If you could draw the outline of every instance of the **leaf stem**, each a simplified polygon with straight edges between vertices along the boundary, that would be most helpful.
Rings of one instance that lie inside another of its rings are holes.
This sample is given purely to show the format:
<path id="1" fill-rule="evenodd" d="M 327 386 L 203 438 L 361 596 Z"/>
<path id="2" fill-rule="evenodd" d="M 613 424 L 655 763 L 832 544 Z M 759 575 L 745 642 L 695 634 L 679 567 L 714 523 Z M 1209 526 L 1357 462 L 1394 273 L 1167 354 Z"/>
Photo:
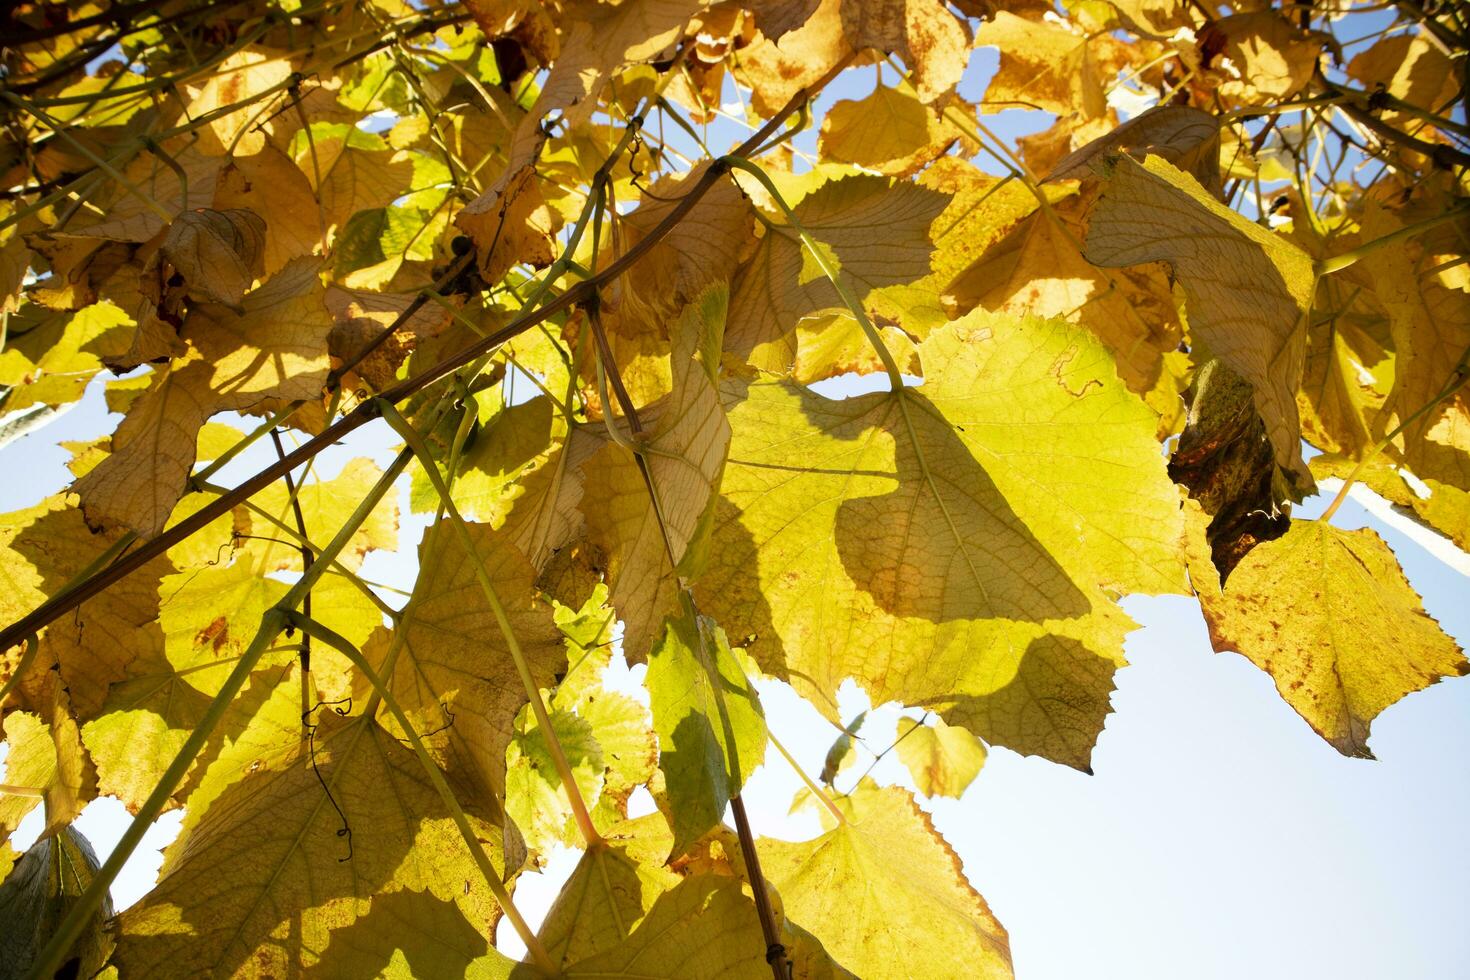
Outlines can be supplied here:
<path id="1" fill-rule="evenodd" d="M 1319 278 L 1348 268 L 1367 256 L 1387 246 L 1411 239 L 1433 228 L 1458 218 L 1470 212 L 1470 202 L 1465 202 L 1441 214 L 1404 227 L 1341 254 L 1320 260 L 1316 264 L 1316 273 Z"/>
<path id="2" fill-rule="evenodd" d="M 846 823 L 846 817 L 831 799 L 805 771 L 791 754 L 768 728 L 767 734 L 771 743 L 789 764 L 812 794 L 823 804 L 840 825 Z"/>

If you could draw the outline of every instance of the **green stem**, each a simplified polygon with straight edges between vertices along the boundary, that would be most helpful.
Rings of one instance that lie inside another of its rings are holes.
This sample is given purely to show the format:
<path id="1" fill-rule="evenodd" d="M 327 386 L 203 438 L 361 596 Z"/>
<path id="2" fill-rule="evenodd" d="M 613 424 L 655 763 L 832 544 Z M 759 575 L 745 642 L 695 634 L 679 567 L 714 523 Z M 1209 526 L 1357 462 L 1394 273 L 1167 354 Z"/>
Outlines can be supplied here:
<path id="1" fill-rule="evenodd" d="M 805 771 L 791 754 L 768 728 L 767 735 L 771 743 L 778 751 L 796 773 L 811 793 L 823 804 L 840 825 L 846 823 L 846 817 L 831 799 Z"/>
<path id="2" fill-rule="evenodd" d="M 1465 202 L 1439 215 L 1401 228 L 1394 232 L 1368 242 L 1344 253 L 1321 260 L 1316 263 L 1316 273 L 1319 278 L 1348 268 L 1367 256 L 1387 246 L 1411 239 L 1433 228 L 1458 218 L 1470 212 L 1470 202 Z"/>
<path id="3" fill-rule="evenodd" d="M 393 485 L 413 455 L 403 450 L 344 523 L 315 564 L 292 586 L 277 604 L 263 614 L 259 630 L 188 737 L 86 890 L 79 896 L 36 959 L 29 974 L 30 980 L 51 980 L 121 870 L 170 799 L 270 644 L 288 623 L 290 614 L 327 568 L 330 560 L 340 553 Z"/>

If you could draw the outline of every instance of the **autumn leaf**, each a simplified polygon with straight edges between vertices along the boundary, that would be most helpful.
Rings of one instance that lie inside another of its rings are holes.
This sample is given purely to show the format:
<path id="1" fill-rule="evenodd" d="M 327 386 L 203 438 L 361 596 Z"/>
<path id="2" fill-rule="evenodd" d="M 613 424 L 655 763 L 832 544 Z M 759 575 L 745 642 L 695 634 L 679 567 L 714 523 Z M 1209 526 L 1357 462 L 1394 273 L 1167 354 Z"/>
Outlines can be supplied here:
<path id="1" fill-rule="evenodd" d="M 937 837 L 928 818 L 903 790 L 865 783 L 843 801 L 844 822 L 814 840 L 802 843 L 766 841 L 760 847 L 763 864 L 782 897 L 787 915 L 819 939 L 836 962 L 862 977 L 903 977 L 911 975 L 911 964 L 923 962 L 925 975 L 937 977 L 1011 977 L 1012 971 L 1008 937 L 981 897 L 965 882 L 957 856 Z M 832 915 L 827 902 L 834 887 L 847 897 L 843 915 Z"/>
<path id="2" fill-rule="evenodd" d="M 824 182 L 793 207 L 797 220 L 816 241 L 830 248 L 846 279 L 865 293 L 874 288 L 916 280 L 928 274 L 933 246 L 928 234 L 929 224 L 945 206 L 943 194 L 908 184 L 894 185 L 880 177 L 857 175 Z M 800 318 L 841 304 L 830 283 L 818 273 L 813 274 L 795 231 L 787 225 L 771 223 L 751 259 L 732 284 L 726 347 L 751 359 L 754 364 L 781 371 L 790 366 L 795 354 L 793 333 Z M 873 231 L 882 227 L 883 237 L 875 239 Z"/>
<path id="3" fill-rule="evenodd" d="M 1307 336 L 1302 323 L 1315 283 L 1310 259 L 1289 242 L 1244 219 L 1209 197 L 1199 183 L 1160 158 L 1150 156 L 1142 165 L 1125 155 L 1118 157 L 1091 217 L 1084 250 L 1088 260 L 1103 266 L 1127 266 L 1156 261 L 1167 261 L 1186 292 L 1191 327 L 1211 352 L 1252 385 L 1256 407 L 1266 425 L 1286 487 L 1296 497 L 1314 486 L 1301 456 L 1300 422 L 1294 394 L 1302 376 Z"/>
<path id="4" fill-rule="evenodd" d="M 113 454 L 74 485 L 91 522 L 122 525 L 148 536 L 160 530 L 182 494 L 194 459 L 196 434 L 210 415 L 223 410 L 248 410 L 268 403 L 309 399 L 319 394 L 328 370 L 326 338 L 331 327 L 315 260 L 297 259 L 243 298 L 241 312 L 205 303 L 191 311 L 180 332 L 189 352 L 171 362 L 148 392 L 134 404 L 113 439 Z"/>
<path id="5" fill-rule="evenodd" d="M 700 581 L 700 605 L 731 630 L 755 634 L 750 652 L 766 671 L 785 677 L 836 720 L 831 694 L 846 676 L 858 678 L 877 704 L 890 699 L 937 708 L 994 742 L 1084 767 L 1105 713 L 1121 637 L 1130 627 L 1108 593 L 1177 590 L 1182 586 L 1170 528 L 1178 528 L 1177 506 L 1156 451 L 1151 413 L 1119 384 L 1106 351 L 1066 324 L 973 314 L 923 344 L 924 386 L 836 401 L 779 380 L 729 388 L 732 443 L 708 570 Z M 1026 419 L 997 424 L 1017 404 L 1027 405 Z"/>
<path id="6" fill-rule="evenodd" d="M 1440 7 L 1202 6 L 1177 0 L 793 0 L 489 0 L 269 5 L 21 4 L 7 14 L 0 162 L 0 451 L 19 498 L 0 522 L 0 838 L 33 820 L 42 834 L 25 856 L 0 840 L 1 972 L 169 977 L 1011 977 L 1010 943 L 955 854 L 908 792 L 855 773 L 861 754 L 926 797 L 965 800 L 997 745 L 1089 772 L 1129 633 L 1128 596 L 1195 592 L 1217 649 L 1235 649 L 1269 673 L 1284 699 L 1343 754 L 1367 756 L 1371 721 L 1393 702 L 1468 667 L 1380 536 L 1331 525 L 1349 494 L 1374 491 L 1447 563 L 1470 542 L 1470 336 L 1464 130 L 1453 117 L 1464 25 Z M 761 837 L 751 779 L 827 750 L 792 806 L 814 808 L 825 831 L 801 843 Z M 105 900 L 147 829 L 169 810 L 183 817 L 155 887 L 118 917 Z M 73 823 L 103 796 L 136 814 L 109 863 L 98 866 Z M 791 696 L 813 704 L 836 728 L 800 745 Z M 1316 476 L 1338 492 L 1315 523 L 1292 518 Z M 869 703 L 838 711 L 848 680 Z"/>
<path id="7" fill-rule="evenodd" d="M 923 724 L 908 718 L 899 718 L 895 739 L 898 756 L 908 770 L 920 792 L 927 796 L 961 797 L 984 765 L 986 754 L 983 744 L 964 728 L 946 725 L 936 719 L 933 724 Z"/>
<path id="8" fill-rule="evenodd" d="M 1424 609 L 1385 542 L 1372 530 L 1343 531 L 1324 522 L 1296 520 L 1283 538 L 1257 546 L 1237 567 L 1222 592 L 1207 575 L 1195 577 L 1214 647 L 1220 650 L 1237 650 L 1272 676 L 1282 697 L 1326 740 L 1345 755 L 1372 758 L 1368 743 L 1371 722 L 1388 706 L 1444 677 L 1470 674 L 1470 662 Z"/>
<path id="9" fill-rule="evenodd" d="M 121 917 L 116 962 L 128 971 L 203 970 L 233 976 L 296 960 L 297 952 L 281 941 L 294 933 L 308 949 L 328 949 L 330 933 L 368 914 L 375 893 L 408 892 L 462 904 L 472 923 L 487 921 L 490 905 L 462 843 L 413 755 L 367 716 L 322 725 L 312 747 L 295 743 L 226 790 L 172 847 L 158 887 Z M 213 871 L 200 877 L 194 870 L 201 866 Z"/>

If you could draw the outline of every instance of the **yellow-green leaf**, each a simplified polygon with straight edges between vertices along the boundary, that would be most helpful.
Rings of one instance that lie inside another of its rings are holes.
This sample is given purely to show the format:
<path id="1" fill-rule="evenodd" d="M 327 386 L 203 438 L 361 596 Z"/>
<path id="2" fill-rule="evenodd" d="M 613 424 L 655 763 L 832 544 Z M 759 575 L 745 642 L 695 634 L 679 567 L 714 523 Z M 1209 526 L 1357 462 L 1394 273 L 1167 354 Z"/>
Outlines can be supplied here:
<path id="1" fill-rule="evenodd" d="M 1345 755 L 1372 758 L 1368 743 L 1371 722 L 1388 706 L 1444 677 L 1470 674 L 1470 662 L 1425 610 L 1386 543 L 1371 529 L 1344 531 L 1322 521 L 1295 521 L 1285 537 L 1258 546 L 1235 569 L 1222 592 L 1206 577 L 1195 577 L 1215 649 L 1238 651 L 1272 676 L 1281 695 L 1321 736 Z"/>
<path id="2" fill-rule="evenodd" d="M 959 798 L 983 767 L 987 754 L 984 745 L 972 734 L 962 727 L 946 725 L 937 718 L 927 725 L 906 717 L 900 717 L 895 736 L 898 756 L 907 768 L 920 792 L 927 796 L 942 796 Z"/>
<path id="3" fill-rule="evenodd" d="M 1012 977 L 1008 935 L 964 876 L 959 860 L 905 790 L 890 787 L 881 790 L 869 781 L 840 803 L 847 820 L 811 842 L 795 843 L 767 840 L 759 844 L 762 866 L 781 897 L 788 918 L 815 936 L 837 963 L 861 977 L 876 980 L 916 976 L 973 980 Z M 834 914 L 833 896 L 841 896 L 840 914 Z"/>

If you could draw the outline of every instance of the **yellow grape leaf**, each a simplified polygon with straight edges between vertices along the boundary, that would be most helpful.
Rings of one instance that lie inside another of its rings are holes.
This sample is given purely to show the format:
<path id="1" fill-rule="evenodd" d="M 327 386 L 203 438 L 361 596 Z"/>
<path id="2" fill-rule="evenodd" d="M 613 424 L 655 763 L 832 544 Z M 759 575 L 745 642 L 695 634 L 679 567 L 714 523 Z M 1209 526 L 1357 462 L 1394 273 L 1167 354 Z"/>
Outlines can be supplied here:
<path id="1" fill-rule="evenodd" d="M 520 495 L 514 499 L 504 525 L 507 534 L 540 575 L 557 555 L 563 553 L 584 535 L 585 520 L 580 509 L 584 484 L 582 469 L 607 442 L 606 429 L 600 423 L 579 423 L 571 427 L 564 439 L 549 452 L 544 461 L 522 476 Z"/>
<path id="2" fill-rule="evenodd" d="M 476 429 L 462 451 L 458 473 L 453 487 L 456 504 L 462 514 L 498 527 L 504 523 L 508 512 L 526 495 L 521 481 L 531 472 L 546 464 L 548 456 L 556 452 L 567 435 L 564 421 L 547 396 L 538 396 L 522 403 L 500 408 L 490 420 Z M 432 512 L 438 507 L 439 498 L 428 476 L 419 468 L 413 474 L 411 501 L 415 512 Z"/>
<path id="3" fill-rule="evenodd" d="M 190 351 L 157 374 L 154 386 L 134 403 L 113 437 L 113 454 L 73 485 L 91 522 L 124 525 L 147 537 L 161 530 L 183 492 L 195 457 L 197 433 L 209 416 L 223 410 L 245 411 L 275 401 L 310 400 L 320 395 L 329 368 L 326 341 L 333 322 L 326 308 L 316 259 L 293 261 L 244 298 L 241 314 L 219 305 L 200 304 L 192 309 L 180 332 Z"/>
<path id="4" fill-rule="evenodd" d="M 64 827 L 54 836 L 43 836 L 22 855 L 0 886 L 0 920 L 7 924 L 0 936 L 0 960 L 14 977 L 28 973 L 39 953 L 83 891 L 90 885 L 100 864 L 88 839 L 71 827 Z M 93 976 L 104 964 L 113 944 L 105 924 L 112 914 L 112 899 L 105 895 L 73 947 L 63 968 L 79 976 Z"/>
<path id="5" fill-rule="evenodd" d="M 941 119 L 939 112 L 924 104 L 910 89 L 880 86 L 863 99 L 838 101 L 827 113 L 821 125 L 819 150 L 829 160 L 857 165 L 867 170 L 898 177 L 911 175 L 947 152 L 961 137 L 960 130 Z"/>
<path id="6" fill-rule="evenodd" d="M 1192 7 L 1187 0 L 1107 0 L 1108 4 L 1116 10 L 1121 20 L 1138 33 L 1168 36 L 1181 27 L 1193 28 L 1195 24 Z"/>
<path id="7" fill-rule="evenodd" d="M 660 749 L 659 766 L 665 776 L 674 838 L 669 859 L 683 855 L 692 843 L 720 822 L 730 800 L 764 759 L 767 736 L 764 715 L 756 690 L 733 651 L 723 630 L 710 619 L 686 611 L 683 616 L 666 620 L 664 637 L 649 656 L 646 680 Z"/>
<path id="8" fill-rule="evenodd" d="M 1088 178 L 1110 155 L 1123 151 L 1141 160 L 1148 155 L 1158 156 L 1195 177 L 1204 188 L 1217 198 L 1224 197 L 1220 171 L 1221 128 L 1218 120 L 1210 114 L 1188 106 L 1166 105 L 1149 109 L 1059 160 L 1045 179 L 1049 181 Z"/>
<path id="9" fill-rule="evenodd" d="M 307 217 L 314 218 L 319 234 L 339 234 L 353 215 L 359 211 L 387 206 L 411 189 L 414 168 L 408 154 L 394 150 L 379 136 L 347 123 L 318 121 L 295 133 L 289 142 L 288 154 L 305 176 L 316 198 Z"/>
<path id="10" fill-rule="evenodd" d="M 412 723 L 420 730 L 452 776 L 473 791 L 466 800 L 490 808 L 504 793 L 506 749 L 512 738 L 515 717 L 528 696 L 472 563 L 452 528 L 442 521 L 427 532 L 419 550 L 419 575 L 411 602 L 394 632 L 380 630 L 364 650 L 371 663 L 379 663 L 390 648 L 399 650 L 389 683 Z M 552 607 L 533 593 L 534 572 L 504 536 L 481 524 L 469 524 L 470 534 L 538 687 L 550 687 L 566 661 L 561 636 L 554 623 Z"/>
<path id="11" fill-rule="evenodd" d="M 172 142 L 163 147 L 188 180 L 183 182 L 174 168 L 152 153 L 141 152 L 121 173 L 135 190 L 128 190 L 117 184 L 113 201 L 99 211 L 85 210 L 80 214 L 87 216 L 66 226 L 65 235 L 125 242 L 147 242 L 182 212 L 211 206 L 221 165 L 220 158 L 207 156 L 191 143 Z"/>
<path id="12" fill-rule="evenodd" d="M 524 262 L 536 268 L 544 268 L 555 259 L 553 236 L 560 226 L 559 216 L 544 202 L 536 169 L 528 164 L 464 207 L 454 220 L 474 242 L 477 250 L 480 274 L 489 283 L 498 282 L 512 266 Z"/>
<path id="13" fill-rule="evenodd" d="M 659 896 L 679 882 L 678 876 L 661 864 L 662 855 L 637 855 L 635 840 L 626 847 L 616 843 L 603 843 L 587 848 L 549 910 L 538 935 L 554 963 L 564 966 L 619 947 L 637 927 Z"/>
<path id="14" fill-rule="evenodd" d="M 627 65 L 654 60 L 679 39 L 690 19 L 710 6 L 709 0 L 647 0 L 643 2 L 618 4 L 580 3 L 571 8 L 570 23 L 563 26 L 565 35 L 562 50 L 544 84 L 541 96 L 527 118 L 539 121 L 549 108 L 574 109 L 570 117 L 585 121 L 605 80 Z"/>
<path id="15" fill-rule="evenodd" d="M 727 176 L 721 177 L 671 230 L 625 276 L 611 284 L 604 297 L 607 325 L 613 333 L 668 335 L 668 325 L 686 305 L 714 284 L 728 281 L 753 244 L 754 210 L 738 184 Z M 622 220 L 623 236 L 619 251 L 625 252 L 653 232 L 707 169 L 702 165 L 677 178 L 663 178 L 650 186 L 652 196 Z M 604 253 L 610 262 L 617 253 Z"/>
<path id="16" fill-rule="evenodd" d="M 183 213 L 171 223 L 160 247 L 160 253 L 183 279 L 190 296 L 196 300 L 230 306 L 238 305 L 255 281 L 264 274 L 265 220 L 252 210 L 237 209 L 220 211 L 201 209 Z"/>
<path id="17" fill-rule="evenodd" d="M 1379 415 L 1393 385 L 1397 358 L 1386 315 L 1363 283 L 1347 281 L 1346 275 L 1329 276 L 1320 283 L 1316 304 L 1335 314 L 1310 325 L 1304 372 L 1297 399 L 1305 439 L 1325 451 L 1358 456 L 1377 440 Z"/>
<path id="18" fill-rule="evenodd" d="M 1177 551 L 1178 503 L 1154 438 L 1155 416 L 1118 382 L 1111 357 L 1083 332 L 1058 321 L 1020 320 L 976 313 L 931 335 L 920 348 L 926 379 L 922 386 L 834 401 L 778 379 L 731 386 L 726 392 L 734 435 L 706 572 L 697 583 L 700 606 L 740 637 L 763 669 L 792 683 L 835 722 L 833 694 L 846 676 L 856 678 L 879 704 L 890 699 L 929 707 L 991 741 L 1084 768 L 1105 714 L 1123 634 L 1132 626 L 1111 599 L 1121 593 L 1179 591 L 1184 585 Z"/>
<path id="19" fill-rule="evenodd" d="M 113 339 L 127 334 L 128 316 L 110 301 L 85 306 L 75 313 L 36 311 L 43 315 L 40 320 L 28 323 L 25 311 L 12 317 L 4 349 L 0 351 L 0 384 L 10 388 L 2 406 L 7 414 L 40 405 L 56 407 L 77 401 L 103 366 L 99 348 Z"/>
<path id="20" fill-rule="evenodd" d="M 625 446 L 610 442 L 583 466 L 584 494 L 580 506 L 585 517 L 588 538 L 607 555 L 606 573 L 612 602 L 624 622 L 624 652 L 631 662 L 639 663 L 661 629 L 662 617 L 673 609 L 678 583 L 676 572 L 706 521 L 724 466 L 731 433 L 714 384 L 725 321 L 728 292 L 721 284 L 710 288 L 687 306 L 672 329 L 674 337 L 670 360 L 675 379 L 672 395 L 643 414 L 648 448 L 641 461 Z"/>
<path id="21" fill-rule="evenodd" d="M 348 925 L 333 930 L 327 947 L 320 959 L 302 974 L 307 980 L 334 980 L 345 977 L 380 977 L 389 980 L 431 980 L 442 977 L 462 977 L 466 980 L 502 980 L 511 976 L 516 963 L 499 952 L 453 902 L 419 891 L 396 891 L 373 896 L 369 911 Z"/>
<path id="22" fill-rule="evenodd" d="M 644 918 L 622 943 L 567 967 L 564 976 L 607 978 L 677 977 L 683 980 L 724 980 L 728 978 L 764 978 L 772 973 L 765 959 L 765 943 L 753 903 L 736 880 L 712 875 L 700 875 L 688 878 L 658 898 Z"/>
<path id="23" fill-rule="evenodd" d="M 853 54 L 843 22 L 844 0 L 821 0 L 817 4 L 807 0 L 803 4 L 791 3 L 780 4 L 786 8 L 774 20 L 758 10 L 755 21 L 762 31 L 753 43 L 735 52 L 734 73 L 738 80 L 751 89 L 753 110 L 760 116 L 770 117 L 800 90 L 815 83 L 839 62 Z M 777 4 L 764 4 L 764 11 L 774 10 Z"/>
<path id="24" fill-rule="evenodd" d="M 329 480 L 314 479 L 302 484 L 296 483 L 296 501 L 300 507 L 308 537 L 320 544 L 330 540 L 382 475 L 381 469 L 368 458 L 358 457 L 348 461 L 337 476 Z M 337 556 L 336 561 L 350 569 L 357 569 L 369 552 L 376 550 L 396 550 L 398 543 L 398 506 L 395 496 L 390 494 L 377 505 Z M 261 574 L 287 569 L 301 570 L 301 555 L 296 541 L 257 514 L 252 514 L 253 522 L 261 527 L 259 533 L 274 540 L 247 540 L 242 548 Z M 293 530 L 297 527 L 295 513 L 284 482 L 278 481 L 251 498 L 251 503 Z"/>
<path id="25" fill-rule="evenodd" d="M 181 673 L 222 660 L 236 660 L 243 654 L 260 626 L 262 616 L 279 601 L 289 588 L 284 582 L 262 577 L 245 562 L 224 566 L 207 567 L 166 576 L 162 582 L 159 622 L 165 637 L 164 649 L 168 662 Z M 212 671 L 186 675 L 187 682 L 207 694 L 215 693 L 207 684 L 223 682 L 225 674 Z"/>
<path id="26" fill-rule="evenodd" d="M 1322 521 L 1295 521 L 1284 537 L 1259 545 L 1237 565 L 1222 593 L 1206 572 L 1191 568 L 1215 649 L 1236 650 L 1272 676 L 1282 697 L 1328 742 L 1345 755 L 1372 759 L 1368 744 L 1371 722 L 1388 706 L 1444 677 L 1470 674 L 1470 662 L 1428 614 L 1386 543 L 1371 529 L 1344 531 Z"/>
<path id="27" fill-rule="evenodd" d="M 1085 244 L 1086 258 L 1101 266 L 1129 266 L 1158 261 L 1167 262 L 1185 290 L 1191 331 L 1207 349 L 1253 386 L 1255 402 L 1274 447 L 1278 466 L 1293 497 L 1308 493 L 1314 484 L 1300 453 L 1301 432 L 1294 394 L 1302 377 L 1307 337 L 1302 318 L 1311 301 L 1314 279 L 1311 259 L 1293 244 L 1238 215 L 1209 196 L 1197 181 L 1162 159 L 1150 156 L 1141 164 L 1126 155 L 1118 156 L 1092 214 Z"/>
<path id="28" fill-rule="evenodd" d="M 885 370 L 885 366 L 857 320 L 849 313 L 833 313 L 804 319 L 799 325 L 797 335 L 798 353 L 790 375 L 797 381 L 808 384 L 849 373 L 869 374 Z M 906 374 L 916 375 L 920 372 L 915 341 L 900 327 L 880 326 L 880 335 L 901 369 Z"/>
<path id="29" fill-rule="evenodd" d="M 1038 207 L 1037 199 L 1021 180 L 1000 178 L 981 172 L 972 162 L 950 155 L 938 160 L 919 176 L 919 184 L 950 196 L 949 204 L 931 226 L 931 235 L 936 247 L 931 261 L 939 288 L 945 287 Z M 1066 196 L 1066 191 L 1051 185 L 1040 189 L 1052 203 Z M 952 317 L 941 316 L 941 323 Z"/>
<path id="30" fill-rule="evenodd" d="M 66 690 L 72 712 L 82 721 L 94 716 L 107 696 L 109 685 L 124 678 L 132 662 L 162 648 L 163 635 L 158 624 L 160 579 L 174 570 L 167 558 L 159 558 L 81 605 L 78 611 L 53 624 L 41 634 L 39 651 L 28 675 L 20 679 L 6 707 L 21 706 L 40 713 L 49 711 L 53 702 L 52 678 Z M 120 537 L 116 533 L 91 533 L 78 511 L 59 496 L 46 499 L 35 507 L 0 517 L 0 621 L 14 622 L 69 583 Z M 18 645 L 4 661 L 7 680 L 21 652 Z"/>
<path id="31" fill-rule="evenodd" d="M 872 49 L 897 55 L 912 71 L 918 96 L 925 102 L 932 102 L 951 92 L 960 80 L 969 59 L 970 37 L 965 23 L 950 12 L 941 0 L 842 0 L 841 23 L 848 42 L 857 51 Z"/>
<path id="32" fill-rule="evenodd" d="M 295 69 L 291 60 L 280 53 L 255 49 L 236 50 L 222 61 L 201 85 L 187 87 L 192 97 L 186 112 L 190 119 L 213 113 L 208 125 L 199 129 L 199 151 L 210 156 L 247 157 L 261 152 L 267 145 L 269 132 L 278 121 L 273 118 L 259 120 L 255 100 L 265 97 L 267 90 L 279 91 L 289 79 Z M 230 111 L 218 112 L 232 106 L 239 106 Z"/>
<path id="33" fill-rule="evenodd" d="M 307 967 L 330 945 L 330 934 L 369 914 L 374 896 L 396 892 L 457 903 L 471 922 L 487 923 L 493 901 L 440 799 L 411 751 L 367 717 L 340 719 L 326 712 L 310 748 L 300 741 L 258 763 L 254 770 L 226 788 L 171 847 L 167 864 L 156 888 L 121 917 L 115 961 L 123 973 L 145 975 L 204 973 L 217 976 L 289 975 Z"/>
<path id="34" fill-rule="evenodd" d="M 1218 69 L 1226 79 L 1220 87 L 1221 94 L 1248 104 L 1267 104 L 1286 100 L 1304 87 L 1311 78 L 1322 49 L 1322 39 L 1299 29 L 1282 13 L 1266 9 L 1226 17 L 1214 22 L 1208 30 L 1225 36 L 1224 56 L 1229 59 L 1230 67 Z"/>
<path id="35" fill-rule="evenodd" d="M 321 225 L 315 192 L 310 181 L 292 159 L 276 147 L 266 146 L 259 154 L 231 157 L 220 172 L 213 205 L 217 210 L 246 209 L 259 206 L 262 194 L 268 194 L 270 206 L 266 224 L 263 257 L 265 274 L 273 275 L 291 260 L 312 254 L 321 244 Z"/>
<path id="36" fill-rule="evenodd" d="M 964 728 L 945 724 L 936 718 L 932 724 L 925 724 L 902 716 L 897 723 L 895 742 L 898 756 L 908 770 L 920 792 L 927 796 L 943 796 L 959 799 L 983 767 L 987 754 L 983 743 Z"/>
<path id="37" fill-rule="evenodd" d="M 912 977 L 917 963 L 925 977 L 971 980 L 1012 977 L 1008 935 L 964 876 L 959 860 L 905 790 L 865 783 L 839 802 L 847 820 L 814 840 L 795 844 L 765 838 L 758 843 L 763 869 L 780 895 L 788 918 L 814 935 L 837 963 L 859 976 L 878 980 Z M 842 895 L 841 914 L 833 914 L 833 895 Z"/>
<path id="38" fill-rule="evenodd" d="M 234 665 L 233 660 L 180 671 L 159 653 L 131 664 L 126 679 L 113 685 L 96 718 L 87 722 L 80 733 L 97 770 L 98 792 L 119 798 L 131 811 L 136 811 L 148 797 L 193 730 L 201 723 L 211 700 L 203 691 L 215 692 Z M 232 704 L 169 805 L 181 804 L 226 741 L 237 739 L 261 707 L 260 693 L 287 680 L 292 667 L 267 667 L 256 672 L 255 682 Z"/>
<path id="39" fill-rule="evenodd" d="M 1371 91 L 1381 84 L 1389 95 L 1415 106 L 1442 109 L 1456 97 L 1457 86 L 1453 78 L 1453 65 L 1449 54 L 1437 47 L 1426 33 L 1414 32 L 1381 36 L 1372 46 L 1354 55 L 1347 66 L 1347 74 Z M 1386 111 L 1381 118 L 1401 128 L 1410 117 L 1398 112 Z"/>
<path id="40" fill-rule="evenodd" d="M 25 816 L 38 806 L 44 804 L 46 835 L 68 825 L 96 794 L 95 772 L 83 746 L 77 724 L 69 715 L 64 693 L 58 690 L 51 705 L 43 709 L 48 722 L 40 716 L 23 711 L 12 711 L 4 721 L 3 731 L 8 750 L 5 760 L 5 788 L 0 791 L 0 837 L 8 838 Z"/>
<path id="41" fill-rule="evenodd" d="M 845 283 L 862 297 L 875 288 L 913 281 L 928 275 L 934 246 L 929 236 L 930 223 L 945 209 L 945 194 L 912 184 L 896 183 L 878 176 L 858 175 L 824 182 L 792 208 L 802 227 L 836 259 Z M 843 305 L 829 281 L 819 273 L 809 274 L 806 251 L 793 227 L 772 222 L 751 258 L 732 285 L 726 348 L 748 358 L 753 365 L 783 372 L 789 369 L 796 356 L 795 330 L 802 317 Z"/>
<path id="42" fill-rule="evenodd" d="M 1124 61 L 1125 49 L 1109 35 L 1090 36 L 1073 27 L 1055 23 L 1032 21 L 1003 10 L 981 26 L 975 40 L 976 45 L 1000 48 L 1000 64 L 986 91 L 983 106 L 1037 108 L 1061 115 L 1080 110 L 1083 119 L 1102 117 L 1107 111 L 1104 88 Z"/>
<path id="43" fill-rule="evenodd" d="M 1396 441 L 1409 465 L 1418 477 L 1446 482 L 1463 490 L 1470 490 L 1470 394 L 1466 390 L 1464 368 L 1470 361 L 1470 293 L 1446 285 L 1436 277 L 1417 274 L 1416 265 L 1417 248 L 1401 242 L 1375 251 L 1369 265 L 1375 295 L 1387 311 L 1389 331 L 1395 352 L 1393 385 L 1383 410 L 1378 436 L 1407 421 L 1417 412 L 1444 396 L 1432 409 L 1410 424 Z M 1398 220 L 1376 209 L 1368 214 L 1364 230 L 1369 238 L 1388 234 L 1400 227 Z"/>
<path id="44" fill-rule="evenodd" d="M 1167 354 L 1177 348 L 1183 335 L 1167 278 L 1159 265 L 1116 271 L 1101 270 L 1084 259 L 1079 246 L 1085 235 L 1083 216 L 1093 197 L 1090 193 L 1059 198 L 1048 210 L 1036 210 L 1023 219 L 950 282 L 942 298 L 947 308 L 965 312 L 977 306 L 996 312 L 1062 318 L 1090 329 L 1116 356 L 1118 373 L 1131 390 L 1147 397 L 1151 407 L 1170 420 L 1178 411 L 1178 389 L 1168 371 Z"/>

